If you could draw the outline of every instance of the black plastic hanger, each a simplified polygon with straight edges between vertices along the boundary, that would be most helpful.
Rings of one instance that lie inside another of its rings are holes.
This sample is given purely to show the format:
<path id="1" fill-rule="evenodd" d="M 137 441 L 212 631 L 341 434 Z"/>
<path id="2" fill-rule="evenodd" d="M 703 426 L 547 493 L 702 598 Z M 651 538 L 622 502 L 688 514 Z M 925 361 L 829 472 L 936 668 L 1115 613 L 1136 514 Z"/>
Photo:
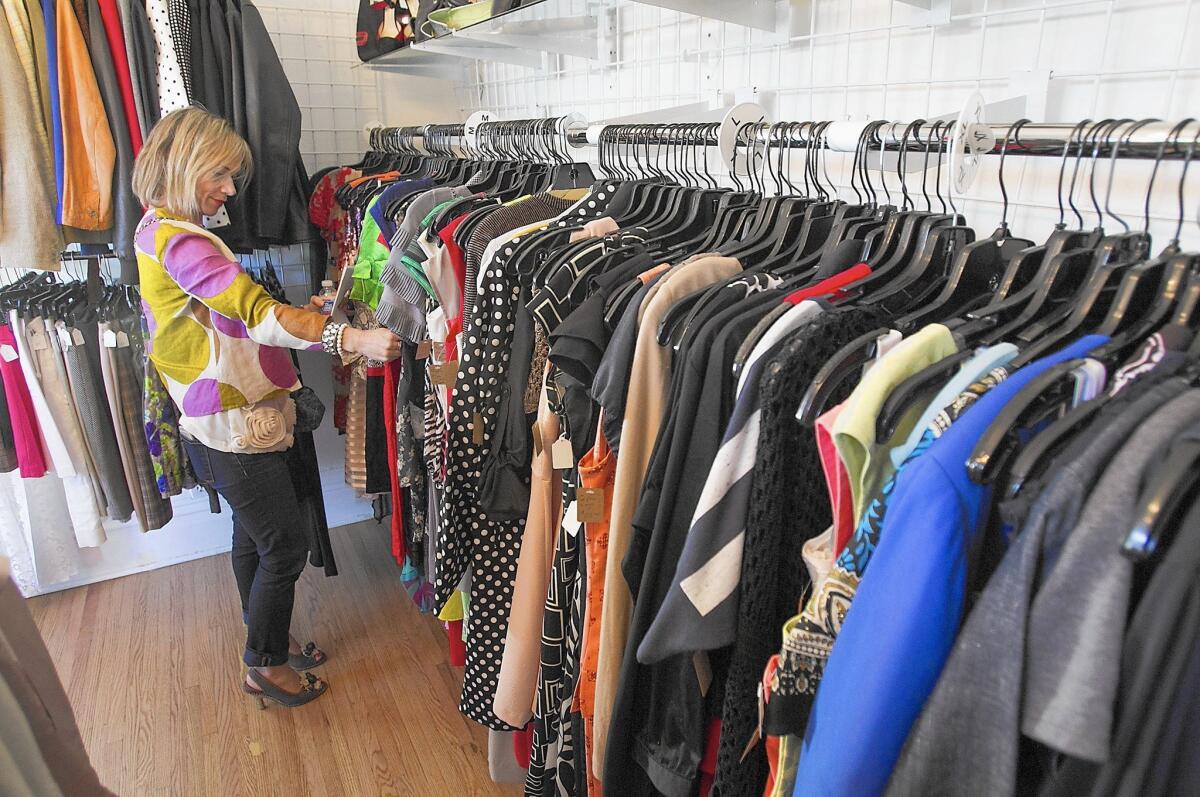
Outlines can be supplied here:
<path id="1" fill-rule="evenodd" d="M 900 328 L 912 328 L 931 321 L 959 314 L 969 309 L 969 305 L 985 295 L 989 287 L 998 288 L 1005 278 L 1016 279 L 1016 272 L 1009 278 L 1011 261 L 1032 245 L 1032 241 L 1012 236 L 1007 223 L 1009 204 L 1004 178 L 1004 166 L 1010 138 L 1015 138 L 1019 145 L 1019 129 L 1029 120 L 1021 119 L 1014 123 L 1006 133 L 1000 155 L 998 179 L 1003 204 L 1001 224 L 988 238 L 967 244 L 958 252 L 942 292 L 929 303 L 899 321 Z M 937 188 L 940 197 L 940 179 Z"/>
<path id="2" fill-rule="evenodd" d="M 994 481 L 1021 446 L 1020 432 L 1063 413 L 1073 404 L 1077 380 L 1076 370 L 1085 363 L 1084 359 L 1076 359 L 1052 366 L 1032 379 L 1003 407 L 978 440 L 966 464 L 969 477 L 978 484 L 988 484 Z"/>
<path id="3" fill-rule="evenodd" d="M 1122 546 L 1122 554 L 1136 561 L 1145 561 L 1170 542 L 1170 531 L 1179 525 L 1170 523 L 1184 506 L 1185 499 L 1194 499 L 1200 479 L 1200 440 L 1192 436 L 1173 445 L 1165 460 L 1158 466 L 1139 496 L 1134 525 L 1127 535 Z"/>
<path id="4" fill-rule="evenodd" d="M 1076 138 L 1092 120 L 1085 120 L 1075 126 L 1065 142 L 1060 160 L 1058 187 L 1059 221 L 1042 248 L 1027 249 L 1018 256 L 1024 262 L 1028 258 L 1030 262 L 1040 259 L 1036 273 L 1024 288 L 967 316 L 962 324 L 950 324 L 956 334 L 971 342 L 981 341 L 991 344 L 1001 341 L 1038 318 L 1056 301 L 1072 290 L 1090 265 L 1095 244 L 1099 242 L 1100 232 L 1095 230 L 1083 232 L 1082 217 L 1076 212 L 1080 222 L 1080 230 L 1066 230 L 1062 191 L 1067 157 Z"/>

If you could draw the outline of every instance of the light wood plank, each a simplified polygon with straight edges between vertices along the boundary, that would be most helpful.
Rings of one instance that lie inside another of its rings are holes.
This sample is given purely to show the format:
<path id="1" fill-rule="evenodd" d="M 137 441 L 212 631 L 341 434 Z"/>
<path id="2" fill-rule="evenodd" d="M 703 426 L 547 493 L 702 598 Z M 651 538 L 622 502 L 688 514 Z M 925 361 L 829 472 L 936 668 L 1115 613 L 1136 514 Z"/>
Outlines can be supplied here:
<path id="1" fill-rule="evenodd" d="M 330 662 L 318 671 L 331 682 L 331 692 L 312 705 L 291 711 L 274 705 L 264 712 L 239 690 L 244 633 L 237 594 L 227 554 L 33 599 L 28 602 L 74 707 L 84 741 L 103 782 L 120 795 L 504 795 L 520 795 L 520 786 L 493 784 L 488 775 L 486 730 L 457 712 L 462 671 L 448 665 L 445 632 L 433 617 L 419 615 L 400 582 L 398 569 L 390 557 L 387 526 L 369 521 L 332 532 L 341 575 L 327 580 L 322 572 L 308 567 L 298 586 L 293 631 L 300 640 L 316 639 L 330 654 Z"/>

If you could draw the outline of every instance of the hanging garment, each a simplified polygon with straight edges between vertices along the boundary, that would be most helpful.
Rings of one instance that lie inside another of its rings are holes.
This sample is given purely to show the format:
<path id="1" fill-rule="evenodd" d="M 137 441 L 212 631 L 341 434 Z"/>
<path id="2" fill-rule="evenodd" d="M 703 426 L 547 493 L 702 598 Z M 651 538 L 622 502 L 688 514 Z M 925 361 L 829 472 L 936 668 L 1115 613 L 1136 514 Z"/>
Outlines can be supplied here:
<path id="1" fill-rule="evenodd" d="M 73 401 L 82 424 L 83 438 L 107 507 L 108 517 L 122 522 L 130 520 L 133 508 L 125 478 L 103 384 L 92 358 L 99 358 L 99 340 L 95 335 L 95 326 L 81 331 L 84 343 L 75 343 L 71 337 L 72 329 L 60 322 L 55 326 L 62 340 Z M 67 340 L 72 340 L 73 345 L 66 345 Z"/>
<path id="2" fill-rule="evenodd" d="M 17 50 L 11 27 L 15 23 L 8 15 L 22 13 L 22 9 L 9 0 L 3 10 L 4 19 L 0 21 L 0 103 L 6 110 L 0 117 L 0 219 L 0 267 L 56 269 L 59 263 L 58 256 L 64 245 L 60 230 L 53 224 L 46 226 L 44 220 L 56 218 L 57 197 L 54 185 L 54 161 L 49 159 L 49 151 L 39 136 L 40 106 L 29 93 L 29 81 L 17 58 Z"/>
<path id="3" fill-rule="evenodd" d="M 4 323 L 0 328 L 0 373 L 4 381 L 5 396 L 21 478 L 30 479 L 39 478 L 47 473 L 48 466 L 48 456 L 36 412 L 19 358 L 19 354 L 11 327 Z"/>
<path id="4" fill-rule="evenodd" d="M 140 134 L 143 141 L 147 138 L 151 129 L 160 117 L 157 81 L 157 61 L 155 37 L 141 3 L 136 0 L 117 0 L 129 69 L 131 86 Z"/>
<path id="5" fill-rule="evenodd" d="M 117 0 L 98 0 L 98 12 L 91 15 L 93 19 L 99 19 L 102 24 L 112 62 L 113 71 L 118 84 L 123 117 L 132 153 L 135 158 L 140 151 L 143 141 L 133 86 L 133 78 L 123 30 L 123 24 L 117 4 Z M 122 129 L 113 123 L 114 140 L 120 137 Z M 120 158 L 120 149 L 118 141 L 118 158 Z"/>
<path id="6" fill-rule="evenodd" d="M 610 772 L 605 751 L 610 738 L 610 726 L 633 607 L 632 594 L 622 574 L 621 563 L 628 549 L 631 532 L 631 522 L 643 477 L 647 468 L 666 404 L 671 352 L 660 347 L 655 340 L 659 323 L 669 307 L 681 297 L 740 272 L 742 267 L 734 258 L 709 257 L 669 270 L 657 283 L 640 310 L 639 327 L 626 404 L 628 410 L 623 421 L 612 505 L 597 681 L 595 731 L 592 765 L 606 773 L 601 781 L 608 782 Z M 636 773 L 619 774 L 617 780 Z"/>
<path id="7" fill-rule="evenodd" d="M 65 375 L 65 368 L 41 317 L 36 317 L 24 325 L 14 311 L 9 316 L 22 366 L 55 473 L 61 480 L 68 502 L 72 528 L 80 547 L 97 547 L 106 540 L 88 463 L 88 455 Z"/>
<path id="8" fill-rule="evenodd" d="M 1024 649 L 1012 641 L 1027 639 L 1029 611 L 1035 594 L 1039 562 L 1063 542 L 1074 527 L 1090 490 L 1118 448 L 1148 416 L 1186 390 L 1186 381 L 1172 379 L 1161 383 L 1132 400 L 1119 401 L 1105 408 L 1099 434 L 1066 451 L 1032 505 L 1013 544 L 975 605 L 958 637 L 938 683 L 912 729 L 889 785 L 890 794 L 924 794 L 932 784 L 965 784 L 964 776 L 990 793 L 1016 794 Z M 965 702 L 961 691 L 969 685 L 970 697 Z"/>
<path id="9" fill-rule="evenodd" d="M 27 0 L 5 0 L 1 4 L 14 44 L 14 50 L 23 72 L 28 91 L 28 96 L 35 112 L 32 121 L 40 147 L 37 159 L 46 165 L 52 163 L 52 151 L 50 143 L 50 118 L 48 76 L 45 49 L 45 35 L 44 24 L 40 7 L 36 6 L 31 10 Z M 15 104 L 7 107 L 16 108 Z"/>
<path id="10" fill-rule="evenodd" d="M 523 728 L 532 716 L 541 656 L 541 639 L 543 612 L 550 580 L 557 535 L 561 524 L 562 490 L 561 472 L 554 469 L 551 462 L 551 444 L 559 437 L 559 425 L 544 391 L 533 431 L 535 441 L 529 507 L 517 565 L 507 632 L 494 703 L 496 717 L 514 727 Z"/>
<path id="11" fill-rule="evenodd" d="M 255 242 L 292 244 L 312 240 L 318 237 L 307 219 L 307 176 L 299 152 L 301 121 L 300 109 L 259 11 L 249 0 L 241 2 L 240 41 L 244 95 L 241 104 L 245 111 L 244 135 L 256 163 L 273 165 L 273 169 L 260 171 L 241 194 L 241 206 L 245 208 L 247 221 L 245 232 Z M 235 79 L 235 100 L 238 83 Z"/>
<path id="12" fill-rule="evenodd" d="M 794 790 L 805 794 L 811 789 L 832 794 L 881 794 L 907 735 L 934 683 L 950 650 L 963 608 L 966 556 L 985 498 L 984 487 L 969 480 L 962 465 L 989 422 L 1015 393 L 1039 373 L 1056 364 L 1085 354 L 1107 341 L 1106 337 L 1093 335 L 1018 371 L 982 397 L 918 459 L 906 468 L 891 499 L 879 545 L 872 558 L 871 575 L 862 582 L 829 659 L 809 719 Z M 859 661 L 864 655 L 877 662 L 881 654 L 893 661 L 923 661 L 922 669 L 872 667 Z M 934 603 L 922 600 L 923 590 L 912 588 L 928 579 L 950 585 Z M 868 740 L 858 732 L 865 721 L 875 730 Z M 888 527 L 904 527 L 905 534 L 888 535 Z M 903 590 L 894 586 L 897 579 L 908 585 Z"/>
<path id="13" fill-rule="evenodd" d="M 72 7 L 68 2 L 48 3 L 56 8 L 57 73 L 63 149 L 62 225 L 85 231 L 102 231 L 110 229 L 113 223 L 113 179 L 116 151 L 96 76 L 92 66 L 87 45 Z"/>
<path id="14" fill-rule="evenodd" d="M 100 24 L 102 13 L 96 0 L 87 0 L 92 16 L 98 23 L 91 28 L 90 48 L 93 65 L 110 128 L 113 134 L 116 156 L 112 181 L 113 215 L 112 251 L 121 263 L 121 281 L 125 284 L 136 284 L 136 258 L 133 239 L 137 224 L 143 212 L 141 204 L 132 191 L 132 173 L 136 152 L 127 131 L 131 129 L 126 116 L 123 90 L 117 70 L 118 59 L 110 47 L 110 39 L 104 26 Z M 119 61 L 124 65 L 124 52 L 122 48 Z M 128 86 L 128 76 L 126 72 L 124 85 Z M 123 49 L 123 42 L 118 38 L 117 42 Z"/>
<path id="15" fill-rule="evenodd" d="M 367 474 L 365 454 L 366 434 L 366 377 L 352 374 L 351 379 L 347 415 L 345 477 L 347 484 L 360 493 L 365 493 L 367 485 Z"/>
<path id="16" fill-rule="evenodd" d="M 19 463 L 9 410 L 7 398 L 2 379 L 0 379 L 0 473 L 8 473 L 18 469 Z"/>
<path id="17" fill-rule="evenodd" d="M 161 493 L 155 467 L 156 461 L 161 462 L 162 435 L 156 435 L 160 448 L 160 456 L 155 458 L 146 442 L 148 437 L 143 413 L 145 380 L 142 339 L 139 319 L 127 319 L 120 324 L 130 341 L 130 346 L 107 349 L 115 365 L 114 375 L 117 388 L 115 394 L 110 394 L 110 403 L 116 397 L 119 412 L 114 412 L 114 422 L 118 423 L 127 437 L 132 460 L 131 466 L 136 482 L 136 492 L 142 501 L 142 514 L 138 518 L 146 531 L 163 528 L 173 517 L 171 501 Z M 131 492 L 135 491 L 131 483 Z"/>
<path id="18" fill-rule="evenodd" d="M 187 107 L 189 100 L 183 65 L 179 57 L 179 50 L 184 43 L 176 40 L 173 34 L 170 17 L 169 0 L 146 0 L 145 9 L 154 38 L 156 54 L 155 67 L 157 93 L 160 115 L 165 116 L 171 111 Z"/>
<path id="19" fill-rule="evenodd" d="M 120 405 L 121 397 L 115 357 L 115 347 L 101 346 L 99 350 L 102 382 L 107 405 L 113 424 L 113 430 L 125 486 L 142 531 L 147 531 L 145 502 L 140 489 L 132 445 L 126 429 Z M 116 330 L 112 324 L 103 320 L 98 326 L 99 339 L 103 341 L 107 332 L 116 337 Z M 140 394 L 138 400 L 136 406 L 140 406 Z"/>

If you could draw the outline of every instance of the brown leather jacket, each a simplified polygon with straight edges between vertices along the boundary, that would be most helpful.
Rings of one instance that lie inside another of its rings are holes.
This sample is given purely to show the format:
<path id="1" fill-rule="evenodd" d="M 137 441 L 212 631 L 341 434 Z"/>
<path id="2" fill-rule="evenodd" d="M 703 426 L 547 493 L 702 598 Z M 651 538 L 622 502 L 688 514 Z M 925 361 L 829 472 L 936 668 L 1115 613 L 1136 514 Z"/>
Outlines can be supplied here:
<path id="1" fill-rule="evenodd" d="M 58 78 L 62 124 L 64 171 L 62 207 L 64 225 L 90 231 L 106 230 L 113 226 L 113 172 L 116 153 L 110 128 L 85 39 L 70 2 L 56 1 Z"/>

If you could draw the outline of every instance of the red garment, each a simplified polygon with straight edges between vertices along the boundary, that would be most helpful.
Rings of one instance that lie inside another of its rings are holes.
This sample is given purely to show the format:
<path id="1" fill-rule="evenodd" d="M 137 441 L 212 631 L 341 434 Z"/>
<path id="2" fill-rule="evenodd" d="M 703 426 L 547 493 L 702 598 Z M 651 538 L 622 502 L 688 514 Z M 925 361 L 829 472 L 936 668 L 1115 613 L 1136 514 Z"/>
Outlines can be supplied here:
<path id="1" fill-rule="evenodd" d="M 143 145 L 140 123 L 134 99 L 130 72 L 121 19 L 115 0 L 98 0 L 100 12 L 106 36 L 110 49 L 114 69 L 119 84 L 128 132 L 135 158 Z M 119 135 L 120 131 L 113 130 L 113 135 Z"/>
<path id="2" fill-rule="evenodd" d="M 531 722 L 522 730 L 514 731 L 512 735 L 514 747 L 514 752 L 517 763 L 520 768 L 528 770 L 530 765 L 532 741 L 533 741 L 533 727 Z"/>
<path id="3" fill-rule="evenodd" d="M 457 336 L 462 330 L 462 310 L 465 300 L 466 265 L 464 252 L 455 241 L 453 237 L 454 232 L 468 215 L 464 213 L 447 224 L 438 234 L 445 247 L 455 274 L 460 291 L 459 302 L 459 311 L 455 317 L 446 319 L 449 332 L 446 344 L 446 359 L 457 359 Z"/>
<path id="4" fill-rule="evenodd" d="M 710 718 L 707 730 L 705 752 L 699 767 L 700 777 L 699 797 L 708 797 L 715 777 L 721 729 L 721 722 L 719 718 Z"/>
<path id="5" fill-rule="evenodd" d="M 854 532 L 856 524 L 852 496 L 848 474 L 833 439 L 833 425 L 845 405 L 844 402 L 826 411 L 818 418 L 814 426 L 814 432 L 832 509 L 833 523 L 833 556 L 839 555 Z"/>
<path id="6" fill-rule="evenodd" d="M 794 305 L 809 299 L 832 295 L 835 299 L 839 290 L 847 287 L 871 274 L 871 267 L 865 263 L 860 263 L 824 280 L 798 290 L 787 296 L 783 301 Z"/>
<path id="7" fill-rule="evenodd" d="M 0 325 L 0 373 L 2 377 L 21 478 L 40 478 L 47 473 L 47 458 L 41 432 L 23 372 L 21 368 L 13 333 L 8 325 Z"/>
<path id="8" fill-rule="evenodd" d="M 392 555 L 400 567 L 404 565 L 406 555 L 405 532 L 403 518 L 403 497 L 398 476 L 398 447 L 396 433 L 397 412 L 396 397 L 401 365 L 400 360 L 394 360 L 385 364 L 384 371 L 383 405 L 385 428 L 387 436 L 388 466 L 392 504 L 391 529 Z"/>
<path id="9" fill-rule="evenodd" d="M 449 661 L 451 666 L 460 667 L 465 667 L 465 644 L 463 638 L 463 620 L 452 620 L 445 623 L 448 638 L 449 654 Z"/>

